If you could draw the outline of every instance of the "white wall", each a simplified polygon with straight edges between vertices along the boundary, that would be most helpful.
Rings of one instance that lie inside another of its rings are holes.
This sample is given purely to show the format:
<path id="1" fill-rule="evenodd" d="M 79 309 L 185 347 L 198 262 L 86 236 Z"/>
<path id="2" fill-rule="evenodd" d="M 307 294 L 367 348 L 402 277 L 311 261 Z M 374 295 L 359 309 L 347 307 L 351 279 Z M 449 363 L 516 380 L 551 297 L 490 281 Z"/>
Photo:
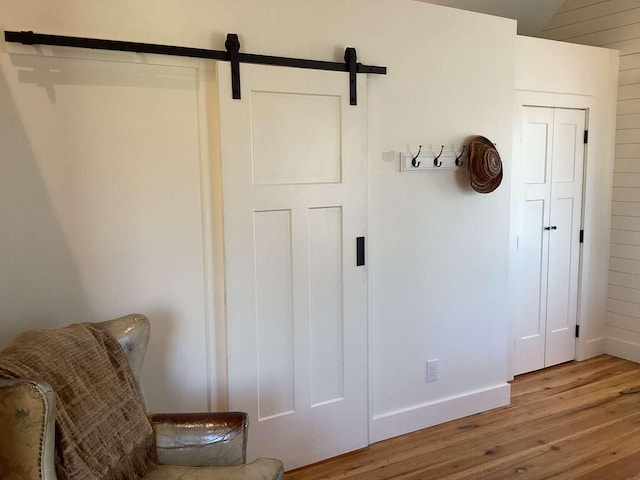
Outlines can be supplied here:
<path id="1" fill-rule="evenodd" d="M 615 146 L 615 165 L 613 179 L 613 203 L 611 213 L 611 256 L 608 276 L 609 284 L 607 314 L 607 338 L 606 351 L 614 355 L 640 362 L 640 264 L 640 50 L 640 3 L 636 0 L 624 0 L 588 1 L 567 0 L 541 33 L 546 38 L 617 49 L 620 53 Z"/>
<path id="2" fill-rule="evenodd" d="M 126 54 L 109 55 L 98 60 L 29 55 L 0 55 L 1 134 L 0 181 L 0 245 L 0 346 L 4 346 L 17 333 L 29 327 L 59 326 L 74 322 L 106 320 L 134 312 L 146 313 L 154 324 L 145 370 L 145 386 L 152 411 L 207 410 L 209 393 L 207 338 L 212 295 L 205 291 L 207 228 L 205 219 L 210 213 L 201 191 L 201 145 L 199 127 L 200 74 L 197 67 L 128 63 Z"/>
<path id="3" fill-rule="evenodd" d="M 0 28 L 222 49 L 226 32 L 239 32 L 243 51 L 341 61 L 345 46 L 355 46 L 361 62 L 388 66 L 388 76 L 370 76 L 370 296 L 373 441 L 507 403 L 507 343 L 508 337 L 507 280 L 511 122 L 516 25 L 513 21 L 404 0 L 365 0 L 300 2 L 292 0 L 262 1 L 154 2 L 60 0 L 54 5 L 33 0 L 4 0 Z M 505 165 L 505 182 L 491 195 L 480 195 L 469 190 L 466 169 L 455 172 L 398 173 L 398 153 L 419 144 L 454 148 L 476 133 L 496 141 Z M 54 269 L 59 268 L 73 278 L 77 269 L 57 253 L 69 247 L 62 239 L 58 250 L 45 252 Z M 441 360 L 438 382 L 425 384 L 425 361 L 434 358 Z M 12 298 L 15 319 L 25 307 L 24 299 Z M 4 91 L 8 101 L 21 102 L 20 91 Z M 15 247 L 26 257 L 33 251 L 32 245 L 25 244 Z M 12 129 L 24 128 L 18 115 L 9 119 Z M 3 336 L 14 333 L 3 317 Z M 55 227 L 55 217 L 45 209 L 43 215 Z M 165 379 L 171 385 L 180 385 L 178 375 Z M 20 150 L 11 153 L 14 162 L 20 162 Z M 35 323 L 47 324 L 50 318 L 45 314 Z M 202 319 L 182 319 L 192 326 Z M 34 288 L 33 296 L 41 296 L 43 288 Z M 34 166 L 30 178 L 40 174 Z M 23 135 L 26 144 L 31 131 Z"/>
<path id="4" fill-rule="evenodd" d="M 222 0 L 177 2 L 60 0 L 54 4 L 31 0 L 3 0 L 0 28 L 222 49 L 226 32 L 239 32 L 243 51 L 341 61 L 345 45 L 357 47 L 360 62 L 388 66 L 388 76 L 369 76 L 370 230 L 371 438 L 372 442 L 509 402 L 508 342 L 510 329 L 508 301 L 509 218 L 514 82 L 523 90 L 575 93 L 568 87 L 548 83 L 550 76 L 540 77 L 527 61 L 516 62 L 517 55 L 535 59 L 537 46 L 516 39 L 514 21 L 405 0 L 293 1 Z M 0 134 L 2 141 L 3 186 L 11 188 L 1 211 L 3 272 L 1 290 L 5 293 L 0 320 L 0 337 L 4 343 L 23 327 L 61 324 L 76 309 L 105 317 L 115 310 L 129 308 L 130 302 L 102 307 L 100 296 L 85 296 L 86 284 L 96 292 L 98 283 L 80 274 L 86 265 L 76 259 L 75 243 L 61 233 L 61 223 L 41 180 L 48 157 L 47 150 L 34 151 L 34 137 L 47 135 L 56 146 L 60 141 L 52 134 L 57 127 L 73 142 L 74 125 L 30 124 L 18 106 L 27 104 L 34 89 L 44 96 L 44 79 L 55 82 L 46 70 L 35 70 L 27 90 L 12 59 L 4 53 L 0 89 L 3 107 Z M 494 194 L 479 195 L 468 188 L 467 170 L 412 173 L 399 173 L 398 154 L 418 145 L 456 147 L 477 133 L 496 141 L 505 166 L 505 182 Z M 212 335 L 205 356 L 191 360 L 193 345 L 170 336 L 178 328 L 203 337 L 207 323 L 203 313 L 173 317 L 170 330 L 157 333 L 164 343 L 150 346 L 159 360 L 169 348 L 175 353 L 167 376 L 165 363 L 150 364 L 146 378 L 161 383 L 158 391 L 180 391 L 185 378 L 201 378 L 210 367 L 205 360 L 216 355 Z M 425 361 L 439 358 L 439 381 L 425 383 Z M 577 53 L 552 47 L 544 49 L 546 57 L 563 62 Z M 198 404 L 175 396 L 171 409 L 194 409 Z M 594 234 L 591 254 L 599 258 L 608 247 Z M 607 189 L 604 183 L 593 182 L 593 199 L 606 199 Z M 194 395 L 202 402 L 216 378 L 209 378 Z M 592 225 L 603 225 L 603 207 L 592 206 Z M 597 96 L 607 82 L 587 84 L 597 90 L 580 93 Z M 583 286 L 598 299 L 600 285 L 596 282 Z M 607 173 L 607 166 L 593 167 L 589 179 Z M 592 54 L 579 52 L 579 64 L 585 66 Z M 593 261 L 594 276 L 603 269 L 601 260 Z M 597 338 L 602 334 L 596 325 L 588 338 Z M 64 185 L 65 171 L 53 171 Z M 43 274 L 56 280 L 43 282 Z M 99 271 L 112 280 L 105 268 Z"/>
<path id="5" fill-rule="evenodd" d="M 512 93 L 515 22 L 507 20 L 418 4 L 407 4 L 407 10 L 397 11 L 398 3 L 380 13 L 387 21 L 376 30 L 382 31 L 386 23 L 397 28 L 362 50 L 375 52 L 379 62 L 389 66 L 389 77 L 372 79 L 370 152 L 371 200 L 370 204 L 372 368 L 373 375 L 372 440 L 384 438 L 507 403 L 509 392 L 506 379 L 506 344 L 508 329 L 506 292 L 509 179 L 511 133 L 509 115 Z M 399 173 L 397 163 L 387 152 L 416 150 L 417 145 L 456 147 L 478 133 L 496 141 L 505 163 L 505 182 L 496 192 L 484 196 L 469 190 L 467 169 L 451 172 Z M 425 384 L 425 361 L 439 358 L 440 381 Z"/>
<path id="6" fill-rule="evenodd" d="M 521 120 L 520 113 L 522 105 L 587 109 L 589 140 L 586 152 L 585 165 L 583 211 L 584 244 L 582 250 L 578 319 L 581 329 L 576 358 L 582 360 L 603 353 L 605 348 L 605 336 L 609 231 L 613 166 L 615 102 L 617 87 L 618 51 L 526 37 L 518 37 L 515 69 L 514 150 L 514 168 L 512 200 L 511 245 L 512 258 L 516 257 L 515 238 L 521 228 L 519 210 L 524 192 L 517 187 L 520 172 L 517 153 Z M 511 276 L 517 276 L 515 269 L 516 261 L 511 261 Z"/>

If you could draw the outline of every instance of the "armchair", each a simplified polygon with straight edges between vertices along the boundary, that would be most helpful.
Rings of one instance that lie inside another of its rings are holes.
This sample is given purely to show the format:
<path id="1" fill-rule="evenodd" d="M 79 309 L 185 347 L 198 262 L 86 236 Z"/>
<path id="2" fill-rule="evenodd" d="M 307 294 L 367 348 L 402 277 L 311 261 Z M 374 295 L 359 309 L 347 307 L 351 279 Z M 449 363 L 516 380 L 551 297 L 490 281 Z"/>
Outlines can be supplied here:
<path id="1" fill-rule="evenodd" d="M 147 414 L 156 438 L 159 466 L 144 476 L 144 480 L 281 480 L 285 477 L 282 463 L 274 459 L 259 459 L 246 465 L 246 448 L 248 424 L 247 414 L 239 412 L 222 413 Z M 0 379 L 0 469 L 0 478 L 7 480 L 56 480 L 54 461 L 56 400 L 53 390 L 46 382 L 24 379 L 10 380 Z M 121 318 L 101 323 L 120 343 L 130 366 L 141 403 L 146 407 L 141 378 L 141 369 L 148 342 L 150 326 L 147 318 L 142 315 L 129 315 Z"/>

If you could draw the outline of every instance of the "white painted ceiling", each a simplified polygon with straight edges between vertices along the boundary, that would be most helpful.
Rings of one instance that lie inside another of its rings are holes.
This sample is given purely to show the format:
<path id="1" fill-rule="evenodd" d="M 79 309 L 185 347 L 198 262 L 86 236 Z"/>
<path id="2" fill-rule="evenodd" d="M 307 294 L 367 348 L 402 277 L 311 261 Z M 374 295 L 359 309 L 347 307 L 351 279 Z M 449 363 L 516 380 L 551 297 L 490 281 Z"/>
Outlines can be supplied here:
<path id="1" fill-rule="evenodd" d="M 561 6 L 565 0 L 419 0 L 424 2 L 503 17 L 514 19 L 518 21 L 518 34 L 529 36 L 538 36 L 542 29 Z"/>

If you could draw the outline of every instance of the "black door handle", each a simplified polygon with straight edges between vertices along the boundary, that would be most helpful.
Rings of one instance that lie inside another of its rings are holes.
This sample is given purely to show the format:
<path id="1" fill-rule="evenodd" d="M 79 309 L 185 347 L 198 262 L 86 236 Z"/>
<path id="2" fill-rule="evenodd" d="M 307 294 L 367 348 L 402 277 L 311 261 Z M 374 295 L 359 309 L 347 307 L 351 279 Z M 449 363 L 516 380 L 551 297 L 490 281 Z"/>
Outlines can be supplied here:
<path id="1" fill-rule="evenodd" d="M 356 238 L 357 246 L 357 255 L 356 264 L 357 266 L 361 266 L 365 265 L 365 237 L 358 237 Z"/>

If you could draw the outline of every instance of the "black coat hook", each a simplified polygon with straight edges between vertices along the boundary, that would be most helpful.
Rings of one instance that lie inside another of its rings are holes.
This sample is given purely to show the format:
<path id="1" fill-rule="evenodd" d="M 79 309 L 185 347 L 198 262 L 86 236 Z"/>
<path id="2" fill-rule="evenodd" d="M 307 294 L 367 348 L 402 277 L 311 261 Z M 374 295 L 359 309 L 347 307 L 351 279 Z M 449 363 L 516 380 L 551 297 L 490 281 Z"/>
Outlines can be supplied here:
<path id="1" fill-rule="evenodd" d="M 412 158 L 411 163 L 414 168 L 416 168 L 420 166 L 421 162 L 417 161 L 418 156 L 419 156 L 421 151 L 422 145 L 420 145 L 419 148 L 418 153 Z"/>
<path id="2" fill-rule="evenodd" d="M 455 161 L 455 165 L 458 166 L 462 166 L 464 162 L 465 161 L 461 160 L 461 159 L 464 153 L 466 145 L 463 145 L 463 148 L 459 156 L 456 157 Z"/>
<path id="3" fill-rule="evenodd" d="M 444 144 L 443 146 L 442 144 L 440 153 L 435 157 L 433 162 L 435 167 L 440 167 L 442 166 L 442 162 L 438 162 L 438 160 L 441 156 L 443 152 L 444 148 Z"/>

